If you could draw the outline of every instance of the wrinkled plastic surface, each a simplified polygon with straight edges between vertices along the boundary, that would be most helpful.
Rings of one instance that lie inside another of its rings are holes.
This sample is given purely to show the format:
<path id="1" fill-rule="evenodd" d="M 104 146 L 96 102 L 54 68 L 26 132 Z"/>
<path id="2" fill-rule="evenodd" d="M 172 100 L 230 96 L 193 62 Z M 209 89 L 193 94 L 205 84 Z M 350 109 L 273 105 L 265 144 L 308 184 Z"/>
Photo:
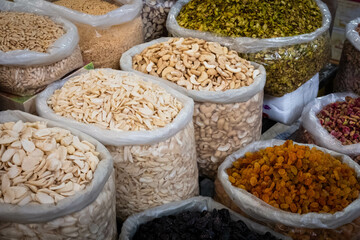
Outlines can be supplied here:
<path id="1" fill-rule="evenodd" d="M 360 50 L 360 36 L 359 32 L 355 31 L 355 30 L 360 22 L 360 17 L 349 22 L 346 26 L 346 37 L 359 52 Z"/>
<path id="2" fill-rule="evenodd" d="M 21 66 L 25 66 L 48 65 L 59 61 L 71 55 L 78 44 L 79 38 L 78 32 L 76 26 L 70 22 L 60 17 L 45 10 L 38 9 L 34 7 L 23 4 L 4 1 L 0 1 L 0 11 L 23 12 L 33 13 L 39 15 L 45 15 L 49 16 L 55 22 L 64 26 L 66 33 L 58 39 L 48 48 L 47 53 L 43 53 L 34 51 L 26 50 L 17 50 L 6 52 L 0 51 L 0 65 Z"/>
<path id="3" fill-rule="evenodd" d="M 152 208 L 140 213 L 133 215 L 127 219 L 124 223 L 122 227 L 120 236 L 118 240 L 131 240 L 140 225 L 150 221 L 156 218 L 169 215 L 178 214 L 185 211 L 205 211 L 203 210 L 211 211 L 214 209 L 222 209 L 227 208 L 223 205 L 215 201 L 208 197 L 195 197 L 183 201 L 175 202 L 166 204 L 158 207 Z M 237 221 L 241 220 L 252 230 L 258 233 L 264 234 L 268 232 L 280 239 L 291 239 L 278 233 L 277 233 L 266 227 L 252 221 L 240 215 L 229 209 L 228 208 L 232 220 Z"/>
<path id="4" fill-rule="evenodd" d="M 360 143 L 356 144 L 348 145 L 342 145 L 340 141 L 330 134 L 326 129 L 322 127 L 316 115 L 327 105 L 339 101 L 345 101 L 345 97 L 348 96 L 355 98 L 360 97 L 353 93 L 333 93 L 335 94 L 330 94 L 323 97 L 317 98 L 308 104 L 304 109 L 301 118 L 301 124 L 312 136 L 315 141 L 319 146 L 327 148 L 350 156 L 355 156 L 360 155 Z"/>
<path id="5" fill-rule="evenodd" d="M 68 215 L 63 216 L 50 221 L 39 223 L 32 223 L 24 224 L 15 222 L 11 223 L 7 222 L 0 222 L 0 240 L 27 240 L 31 239 L 54 240 L 76 240 L 80 239 L 93 240 L 115 240 L 118 236 L 117 231 L 115 205 L 115 194 L 114 171 L 113 171 L 97 198 L 90 204 L 81 210 Z"/>
<path id="6" fill-rule="evenodd" d="M 355 200 L 343 210 L 332 214 L 317 213 L 297 214 L 278 209 L 270 205 L 243 189 L 232 186 L 231 182 L 228 179 L 227 169 L 231 167 L 233 162 L 239 158 L 244 156 L 246 152 L 255 152 L 262 149 L 276 145 L 281 145 L 286 141 L 280 140 L 268 140 L 255 142 L 243 148 L 229 156 L 220 166 L 218 170 L 218 177 L 227 194 L 244 213 L 257 220 L 272 223 L 283 224 L 287 226 L 299 228 L 318 228 L 333 229 L 348 223 L 359 217 L 360 217 L 360 200 L 359 198 Z M 315 147 L 320 150 L 340 159 L 344 163 L 354 169 L 358 177 L 360 177 L 360 166 L 348 156 L 323 148 L 308 144 L 299 144 L 311 147 Z"/>
<path id="7" fill-rule="evenodd" d="M 92 27 L 92 26 L 84 24 L 76 24 L 78 28 L 80 39 L 79 43 L 84 59 L 93 63 L 96 68 L 102 67 L 103 68 L 108 68 L 119 69 L 119 61 L 122 54 L 124 52 L 133 46 L 143 43 L 143 38 L 142 21 L 140 16 L 131 21 L 123 24 L 115 25 L 105 29 Z"/>
<path id="8" fill-rule="evenodd" d="M 239 55 L 247 60 L 256 62 L 263 65 L 267 72 L 267 77 L 265 87 L 264 89 L 266 94 L 277 97 L 281 97 L 296 90 L 326 65 L 330 59 L 331 49 L 329 33 L 325 32 L 316 39 L 310 42 L 277 48 L 269 48 L 256 53 L 240 53 Z"/>
<path id="9" fill-rule="evenodd" d="M 335 87 L 333 88 L 337 91 L 352 91 L 360 95 L 360 34 L 355 30 L 360 22 L 360 18 L 357 18 L 348 23 L 346 27 L 346 39 L 343 46 L 339 67 L 334 83 Z"/>
<path id="10" fill-rule="evenodd" d="M 301 115 L 303 108 L 311 101 L 316 97 L 318 92 L 319 86 L 319 74 L 317 74 L 300 87 L 293 92 L 286 94 L 281 97 L 275 97 L 268 95 L 264 95 L 264 100 L 263 111 L 264 115 L 272 120 L 288 125 L 293 124 Z"/>
<path id="11" fill-rule="evenodd" d="M 82 66 L 83 62 L 81 52 L 79 47 L 77 47 L 70 56 L 63 59 L 59 61 L 49 65 L 39 66 L 32 66 L 24 67 L 12 66 L 0 65 L 0 91 L 9 92 L 9 93 L 21 96 L 30 96 L 35 94 L 44 89 L 49 84 L 59 79 L 70 72 Z"/>
<path id="12" fill-rule="evenodd" d="M 91 182 L 84 190 L 77 192 L 74 196 L 67 197 L 56 204 L 28 204 L 24 206 L 0 203 L 0 221 L 14 222 L 19 223 L 33 223 L 50 221 L 56 218 L 76 212 L 82 209 L 95 201 L 108 179 L 113 169 L 113 161 L 111 156 L 107 149 L 98 141 L 91 137 L 77 130 L 70 128 L 68 124 L 62 124 L 58 123 L 20 111 L 8 111 L 0 112 L 0 123 L 22 120 L 24 122 L 36 122 L 34 121 L 47 122 L 47 127 L 59 127 L 70 130 L 72 134 L 79 137 L 79 139 L 88 141 L 96 146 L 96 150 L 100 153 L 99 157 L 101 160 L 97 166 Z"/>
<path id="13" fill-rule="evenodd" d="M 83 13 L 43 0 L 15 0 L 43 9 L 52 13 L 63 17 L 75 23 L 78 29 L 80 38 L 79 44 L 85 61 L 93 62 L 96 68 L 108 68 L 119 69 L 119 61 L 121 54 L 133 46 L 144 42 L 143 30 L 143 26 L 140 14 L 142 7 L 142 0 L 116 0 L 116 2 L 124 5 L 104 15 L 92 15 Z"/>
<path id="14" fill-rule="evenodd" d="M 138 145 L 126 146 L 106 146 L 113 157 L 116 174 L 116 198 L 117 200 L 116 205 L 117 217 L 121 220 L 125 221 L 130 215 L 143 211 L 147 209 L 167 203 L 187 199 L 198 195 L 199 191 L 198 176 L 198 170 L 196 158 L 196 149 L 193 123 L 191 121 L 185 128 L 181 130 L 174 136 L 162 142 L 156 144 L 139 146 Z"/>
<path id="15" fill-rule="evenodd" d="M 95 138 L 105 145 L 119 146 L 132 145 L 144 145 L 157 143 L 165 140 L 171 137 L 184 128 L 192 119 L 194 104 L 193 100 L 185 96 L 177 91 L 166 85 L 143 74 L 141 78 L 146 81 L 155 83 L 165 89 L 170 94 L 182 103 L 183 107 L 173 121 L 164 127 L 149 131 L 119 131 L 105 130 L 90 124 L 81 123 L 75 120 L 57 115 L 47 104 L 47 100 L 53 95 L 54 91 L 61 88 L 69 78 L 66 78 L 50 85 L 36 97 L 36 108 L 39 115 L 51 120 L 62 123 L 79 130 Z M 109 69 L 109 71 L 115 71 L 122 75 L 135 75 L 139 76 L 140 74 Z"/>
<path id="16" fill-rule="evenodd" d="M 189 90 L 177 84 L 161 78 L 149 75 L 133 69 L 132 66 L 132 59 L 136 54 L 140 54 L 144 49 L 157 43 L 166 42 L 171 38 L 160 38 L 146 43 L 135 46 L 130 49 L 123 54 L 120 60 L 120 65 L 121 69 L 125 71 L 134 72 L 145 77 L 162 83 L 167 85 L 180 92 L 188 96 L 197 102 L 227 103 L 247 102 L 251 98 L 257 93 L 263 90 L 265 84 L 266 76 L 266 72 L 264 67 L 256 63 L 250 63 L 257 69 L 260 71 L 259 75 L 255 78 L 254 82 L 250 86 L 242 87 L 238 89 L 232 89 L 224 91 L 219 92 L 211 91 L 205 91 Z"/>
<path id="17" fill-rule="evenodd" d="M 197 158 L 200 174 L 212 179 L 216 178 L 218 166 L 223 162 L 228 155 L 252 142 L 259 140 L 261 136 L 262 120 L 263 92 L 261 91 L 245 102 L 241 102 L 232 104 L 225 104 L 203 103 L 195 102 L 194 117 L 196 144 Z"/>
<path id="18" fill-rule="evenodd" d="M 213 33 L 187 29 L 179 26 L 176 19 L 182 7 L 186 4 L 192 0 L 179 0 L 171 9 L 169 13 L 166 26 L 170 34 L 174 36 L 181 37 L 194 37 L 204 39 L 210 41 L 218 42 L 236 51 L 244 53 L 252 53 L 257 52 L 263 50 L 267 48 L 273 48 L 286 46 L 304 43 L 309 42 L 315 40 L 319 36 L 328 31 L 331 21 L 331 15 L 327 6 L 322 1 L 316 0 L 317 3 L 321 11 L 323 18 L 322 23 L 322 27 L 311 33 L 305 34 L 289 37 L 282 37 L 263 39 L 240 37 L 234 38 L 217 36 Z"/>
<path id="19" fill-rule="evenodd" d="M 15 2 L 19 2 L 26 3 L 30 4 L 47 11 L 50 13 L 63 17 L 75 23 L 90 25 L 93 27 L 104 28 L 125 23 L 130 21 L 134 19 L 139 15 L 142 8 L 142 0 L 113 0 L 116 2 L 123 5 L 118 8 L 103 15 L 92 15 L 73 10 L 44 0 L 15 0 Z"/>

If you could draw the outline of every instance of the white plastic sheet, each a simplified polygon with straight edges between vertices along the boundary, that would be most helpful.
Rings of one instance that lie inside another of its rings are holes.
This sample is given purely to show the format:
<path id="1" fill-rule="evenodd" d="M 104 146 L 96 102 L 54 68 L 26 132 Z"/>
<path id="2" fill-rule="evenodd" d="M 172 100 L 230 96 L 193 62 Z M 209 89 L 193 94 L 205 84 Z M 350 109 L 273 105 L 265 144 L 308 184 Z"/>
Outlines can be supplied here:
<path id="1" fill-rule="evenodd" d="M 265 94 L 264 96 L 263 113 L 267 115 L 267 117 L 275 121 L 280 122 L 287 125 L 291 125 L 293 123 L 298 120 L 301 115 L 303 108 L 311 101 L 316 97 L 319 89 L 319 74 L 317 74 L 300 87 L 293 92 L 286 94 L 281 97 L 275 97 Z"/>
<path id="2" fill-rule="evenodd" d="M 255 142 L 243 148 L 229 156 L 220 166 L 218 170 L 218 177 L 224 189 L 231 199 L 242 211 L 251 217 L 265 222 L 278 223 L 297 228 L 308 228 L 312 229 L 317 228 L 333 229 L 339 227 L 352 221 L 360 216 L 360 199 L 358 198 L 350 204 L 344 209 L 333 214 L 326 213 L 314 213 L 300 214 L 288 212 L 274 207 L 270 205 L 243 189 L 232 186 L 231 182 L 228 179 L 227 169 L 231 167 L 233 162 L 239 158 L 244 156 L 246 152 L 255 152 L 261 149 L 277 145 L 281 145 L 286 141 L 280 140 L 268 140 Z M 340 157 L 342 162 L 345 163 L 355 170 L 357 177 L 360 177 L 360 166 L 349 157 L 345 155 L 310 144 L 298 144 L 301 145 L 305 145 L 310 147 L 314 147 L 335 157 Z"/>
<path id="3" fill-rule="evenodd" d="M 124 223 L 122 227 L 120 236 L 118 240 L 130 240 L 135 234 L 137 230 L 140 225 L 147 222 L 159 217 L 171 215 L 180 213 L 186 211 L 205 211 L 203 210 L 211 211 L 214 209 L 228 209 L 232 220 L 236 221 L 240 220 L 244 222 L 250 229 L 258 233 L 264 234 L 268 232 L 280 239 L 292 239 L 290 238 L 275 232 L 268 228 L 252 221 L 242 216 L 227 208 L 223 205 L 215 201 L 208 197 L 195 197 L 183 201 L 175 202 L 163 205 L 158 207 L 152 208 L 143 212 L 130 216 Z"/>
<path id="4" fill-rule="evenodd" d="M 165 84 L 190 97 L 197 102 L 208 102 L 225 104 L 229 103 L 246 102 L 256 94 L 263 90 L 265 84 L 266 76 L 266 72 L 264 67 L 256 63 L 250 62 L 254 67 L 260 71 L 259 75 L 255 78 L 254 83 L 249 86 L 219 92 L 211 91 L 205 91 L 189 90 L 177 84 L 159 77 L 152 76 L 133 69 L 132 66 L 132 59 L 136 54 L 140 54 L 144 49 L 157 43 L 166 42 L 171 38 L 160 38 L 149 42 L 138 45 L 133 47 L 127 51 L 123 54 L 120 60 L 120 65 L 121 69 L 126 71 L 135 72 L 143 76 Z"/>
<path id="5" fill-rule="evenodd" d="M 0 11 L 20 12 L 24 12 L 33 13 L 39 15 L 46 15 L 50 17 L 53 21 L 64 26 L 66 33 L 54 42 L 49 48 L 46 53 L 39 52 L 27 50 L 17 50 L 6 52 L 0 51 L 0 65 L 21 66 L 25 66 L 48 65 L 59 61 L 71 55 L 76 47 L 79 41 L 79 37 L 77 29 L 75 25 L 68 21 L 60 17 L 45 10 L 39 9 L 35 7 L 20 3 L 16 3 L 5 1 L 0 1 Z"/>
<path id="6" fill-rule="evenodd" d="M 67 197 L 56 204 L 29 204 L 22 206 L 3 203 L 0 203 L 0 221 L 22 223 L 33 223 L 46 222 L 78 211 L 84 208 L 93 202 L 97 198 L 111 174 L 113 169 L 113 161 L 111 156 L 107 149 L 98 141 L 91 137 L 77 130 L 70 128 L 65 124 L 57 123 L 20 111 L 8 111 L 0 112 L 0 123 L 22 120 L 24 122 L 34 122 L 38 121 L 43 122 L 47 122 L 47 127 L 58 127 L 70 130 L 73 135 L 78 136 L 80 140 L 86 140 L 95 145 L 96 151 L 100 153 L 99 158 L 101 160 L 97 166 L 91 182 L 84 190 L 77 192 L 74 196 Z"/>
<path id="7" fill-rule="evenodd" d="M 183 104 L 183 107 L 173 121 L 164 127 L 149 131 L 121 131 L 105 130 L 90 124 L 81 123 L 75 120 L 63 117 L 56 114 L 54 112 L 47 104 L 47 100 L 53 95 L 54 91 L 61 88 L 69 78 L 66 78 L 60 81 L 53 83 L 37 96 L 36 101 L 36 108 L 39 115 L 55 121 L 80 130 L 95 138 L 105 145 L 119 146 L 134 145 L 148 145 L 164 141 L 173 136 L 185 127 L 192 119 L 194 104 L 193 100 L 187 97 L 166 85 L 146 76 L 141 76 L 143 80 L 155 83 L 163 88 Z M 122 75 L 139 75 L 139 74 L 107 69 L 107 71 L 115 71 Z"/>
<path id="8" fill-rule="evenodd" d="M 360 155 L 360 143 L 356 144 L 348 145 L 342 145 L 340 141 L 330 134 L 326 129 L 322 127 L 319 120 L 316 115 L 327 105 L 338 101 L 345 101 L 345 97 L 348 96 L 355 98 L 360 97 L 353 93 L 334 93 L 323 97 L 317 98 L 308 104 L 304 109 L 301 118 L 301 124 L 311 135 L 315 141 L 318 145 L 347 155 L 352 156 L 356 156 Z"/>

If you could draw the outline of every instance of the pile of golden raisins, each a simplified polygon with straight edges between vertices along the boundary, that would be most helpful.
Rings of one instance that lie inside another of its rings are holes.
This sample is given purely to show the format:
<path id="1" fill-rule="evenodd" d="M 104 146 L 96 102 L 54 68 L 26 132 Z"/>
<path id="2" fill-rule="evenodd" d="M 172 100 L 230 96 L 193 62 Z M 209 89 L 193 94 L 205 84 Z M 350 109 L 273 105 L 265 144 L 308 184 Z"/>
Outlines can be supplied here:
<path id="1" fill-rule="evenodd" d="M 359 196 L 360 185 L 355 170 L 329 154 L 319 150 L 314 147 L 310 149 L 308 146 L 294 144 L 289 139 L 283 145 L 265 148 L 253 153 L 247 152 L 245 156 L 236 160 L 231 168 L 227 169 L 229 180 L 234 186 L 244 189 L 271 205 L 286 211 L 302 214 L 311 212 L 326 213 L 333 213 L 340 211 L 346 207 Z"/>

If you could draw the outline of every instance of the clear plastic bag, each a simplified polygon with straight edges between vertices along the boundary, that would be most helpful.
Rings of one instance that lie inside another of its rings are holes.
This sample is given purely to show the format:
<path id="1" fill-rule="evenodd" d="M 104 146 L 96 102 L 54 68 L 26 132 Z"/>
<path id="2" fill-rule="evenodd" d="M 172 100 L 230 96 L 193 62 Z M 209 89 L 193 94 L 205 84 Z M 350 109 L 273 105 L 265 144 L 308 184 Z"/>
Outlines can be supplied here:
<path id="1" fill-rule="evenodd" d="M 33 95 L 39 92 L 45 88 L 51 83 L 62 78 L 63 76 L 76 69 L 82 66 L 83 62 L 81 52 L 79 47 L 77 47 L 70 56 L 64 59 L 49 65 L 37 66 L 12 66 L 0 65 L 0 90 L 6 92 L 22 96 L 26 96 Z"/>
<path id="2" fill-rule="evenodd" d="M 50 18 L 55 22 L 64 26 L 66 33 L 58 39 L 51 45 L 46 53 L 27 50 L 20 50 L 5 52 L 0 51 L 0 90 L 22 96 L 27 96 L 32 95 L 44 89 L 49 84 L 59 79 L 73 70 L 82 66 L 83 62 L 81 53 L 78 44 L 79 37 L 76 27 L 72 23 L 61 18 L 50 15 Z M 10 11 L 27 12 L 42 15 L 47 15 L 49 14 L 45 11 L 19 3 L 5 2 L 0 2 L 0 11 Z"/>
<path id="3" fill-rule="evenodd" d="M 65 34 L 58 39 L 51 45 L 46 53 L 39 52 L 26 50 L 20 50 L 5 52 L 0 51 L 0 65 L 13 66 L 22 66 L 20 67 L 31 66 L 48 65 L 62 60 L 70 56 L 78 45 L 79 40 L 79 36 L 75 25 L 68 21 L 53 14 L 50 14 L 48 11 L 31 6 L 25 5 L 27 4 L 9 2 L 5 1 L 0 1 L 0 11 L 23 12 L 31 13 L 39 15 L 44 15 L 48 16 L 55 22 L 63 26 L 66 32 Z"/>
<path id="4" fill-rule="evenodd" d="M 339 101 L 345 101 L 345 97 L 348 96 L 355 98 L 360 97 L 355 94 L 351 93 L 333 93 L 335 94 L 330 94 L 323 97 L 317 98 L 313 101 L 308 104 L 304 109 L 301 118 L 301 125 L 310 133 L 317 145 L 330 149 L 334 151 L 348 155 L 352 157 L 360 155 L 360 143 L 356 144 L 348 145 L 342 145 L 342 143 L 330 134 L 326 129 L 322 127 L 316 115 L 326 106 L 331 103 Z"/>
<path id="5" fill-rule="evenodd" d="M 203 210 L 211 211 L 214 209 L 222 209 L 227 208 L 224 206 L 216 202 L 210 198 L 206 197 L 195 197 L 183 201 L 171 203 L 165 205 L 150 209 L 140 213 L 134 215 L 130 217 L 124 222 L 119 240 L 128 240 L 132 239 L 138 228 L 142 224 L 152 220 L 159 217 L 166 216 L 174 214 L 178 214 L 185 211 L 205 211 Z M 284 240 L 288 238 L 250 220 L 230 210 L 229 209 L 231 219 L 237 221 L 241 220 L 252 230 L 258 233 L 265 234 L 263 233 L 269 232 L 276 237 Z"/>
<path id="6" fill-rule="evenodd" d="M 143 76 L 165 84 L 190 97 L 195 101 L 194 120 L 197 150 L 200 173 L 211 178 L 215 178 L 218 167 L 227 155 L 253 141 L 259 140 L 261 135 L 262 104 L 263 102 L 263 88 L 265 83 L 266 73 L 264 67 L 255 63 L 251 63 L 260 72 L 255 79 L 254 83 L 249 86 L 223 91 L 204 91 L 190 90 L 164 79 L 139 72 L 132 68 L 132 57 L 140 53 L 146 48 L 156 43 L 165 42 L 170 38 L 161 38 L 150 42 L 136 46 L 124 53 L 120 61 L 121 68 L 127 71 L 135 72 Z"/>
<path id="7" fill-rule="evenodd" d="M 339 92 L 350 91 L 360 94 L 360 33 L 356 31 L 356 28 L 360 28 L 359 26 L 360 22 L 360 18 L 357 18 L 348 23 L 346 27 L 346 36 L 347 38 L 344 43 L 338 71 L 336 77 L 334 81 L 334 89 Z"/>
<path id="8" fill-rule="evenodd" d="M 175 4 L 176 0 L 143 0 L 142 19 L 144 27 L 144 31 L 145 41 L 150 41 L 167 35 L 166 24 L 166 20 L 171 7 Z"/>
<path id="9" fill-rule="evenodd" d="M 52 240 L 73 239 L 113 240 L 117 239 L 115 200 L 115 173 L 113 172 L 106 183 L 103 189 L 98 196 L 95 201 L 80 211 L 69 214 L 44 223 L 13 223 L 0 221 L 0 238 L 4 240 L 15 240 L 38 239 L 50 239 Z"/>
<path id="10" fill-rule="evenodd" d="M 330 229 L 334 229 L 350 222 L 360 217 L 360 198 L 356 199 L 349 205 L 341 211 L 332 214 L 314 213 L 300 214 L 284 211 L 267 204 L 263 201 L 247 191 L 243 189 L 232 186 L 231 182 L 228 180 L 229 176 L 225 170 L 233 165 L 231 164 L 240 157 L 244 156 L 246 152 L 255 152 L 262 149 L 276 145 L 281 145 L 285 142 L 281 140 L 256 141 L 227 157 L 225 161 L 220 166 L 218 172 L 218 177 L 225 191 L 229 196 L 241 210 L 241 211 L 255 219 L 273 224 L 280 224 L 296 228 L 305 228 L 314 229 L 319 228 Z M 349 157 L 345 155 L 323 148 L 307 144 L 299 144 L 302 145 L 306 145 L 310 147 L 314 147 L 339 159 L 344 163 L 354 169 L 358 177 L 360 176 L 360 166 Z"/>
<path id="11" fill-rule="evenodd" d="M 259 140 L 261 136 L 262 118 L 262 112 L 263 92 L 259 92 L 247 101 L 230 104 L 219 104 L 208 102 L 196 102 L 195 105 L 194 115 L 196 146 L 198 158 L 197 158 L 200 174 L 215 179 L 219 165 L 223 162 L 228 155 L 252 142 Z"/>
<path id="12" fill-rule="evenodd" d="M 96 140 L 77 130 L 69 128 L 62 124 L 53 122 L 30 114 L 19 111 L 5 111 L 0 113 L 0 122 L 16 121 L 21 120 L 25 122 L 45 121 L 49 127 L 60 127 L 69 130 L 81 139 L 85 139 L 95 145 L 101 159 L 94 174 L 94 177 L 90 184 L 82 191 L 72 196 L 59 201 L 56 205 L 50 204 L 30 204 L 22 206 L 0 203 L 0 238 L 12 240 L 19 239 L 98 239 L 115 239 L 117 235 L 116 231 L 115 198 L 115 188 L 112 158 L 106 148 Z"/>
<path id="13" fill-rule="evenodd" d="M 264 90 L 266 94 L 277 97 L 281 97 L 296 90 L 310 79 L 318 72 L 329 62 L 331 50 L 329 33 L 325 32 L 317 38 L 311 42 L 276 48 L 270 48 L 254 53 L 239 53 L 240 56 L 251 61 L 256 62 L 265 66 L 267 74 L 267 80 Z"/>
<path id="14" fill-rule="evenodd" d="M 198 170 L 196 160 L 195 140 L 193 123 L 191 121 L 185 128 L 181 130 L 174 136 L 164 141 L 152 145 L 114 146 L 107 146 L 114 159 L 114 164 L 116 171 L 116 182 L 117 186 L 116 197 L 117 217 L 124 220 L 131 215 L 145 210 L 149 208 L 165 204 L 170 202 L 182 200 L 199 195 L 198 176 Z"/>
<path id="15" fill-rule="evenodd" d="M 179 0 L 170 10 L 167 21 L 167 29 L 172 36 L 181 37 L 194 37 L 221 43 L 233 50 L 239 52 L 240 56 L 248 60 L 256 62 L 265 66 L 267 73 L 267 79 L 265 89 L 265 93 L 273 96 L 280 97 L 295 90 L 303 84 L 319 71 L 327 63 L 330 58 L 330 45 L 329 28 L 331 20 L 331 15 L 326 5 L 320 1 L 316 1 L 322 13 L 323 19 L 322 27 L 311 33 L 299 35 L 291 37 L 283 37 L 264 39 L 258 39 L 242 37 L 235 38 L 218 36 L 209 32 L 204 32 L 182 28 L 177 22 L 176 18 L 183 6 L 191 0 Z"/>
<path id="16" fill-rule="evenodd" d="M 116 9 L 104 15 L 97 16 L 83 13 L 61 6 L 55 4 L 44 0 L 15 0 L 21 2 L 32 5 L 63 17 L 73 22 L 78 28 L 80 38 L 79 45 L 81 49 L 84 60 L 94 63 L 95 68 L 108 68 L 119 69 L 119 60 L 122 53 L 133 46 L 143 42 L 143 26 L 140 14 L 142 7 L 142 0 L 116 0 L 116 2 L 123 5 Z"/>
<path id="17" fill-rule="evenodd" d="M 107 146 L 112 153 L 114 160 L 114 164 L 116 171 L 117 205 L 117 216 L 124 220 L 131 214 L 144 210 L 147 208 L 173 201 L 189 198 L 198 194 L 198 171 L 196 161 L 196 156 L 195 143 L 192 120 L 194 105 L 192 100 L 164 84 L 158 82 L 148 77 L 142 77 L 145 81 L 149 81 L 157 84 L 164 88 L 169 93 L 182 103 L 183 107 L 173 121 L 164 127 L 149 131 L 117 131 L 105 130 L 90 124 L 84 124 L 68 118 L 62 117 L 54 113 L 52 109 L 47 105 L 47 101 L 52 95 L 55 90 L 61 88 L 68 79 L 54 83 L 37 96 L 36 103 L 38 114 L 80 130 L 94 137 Z M 116 71 L 120 74 L 133 75 L 139 75 L 139 74 Z"/>

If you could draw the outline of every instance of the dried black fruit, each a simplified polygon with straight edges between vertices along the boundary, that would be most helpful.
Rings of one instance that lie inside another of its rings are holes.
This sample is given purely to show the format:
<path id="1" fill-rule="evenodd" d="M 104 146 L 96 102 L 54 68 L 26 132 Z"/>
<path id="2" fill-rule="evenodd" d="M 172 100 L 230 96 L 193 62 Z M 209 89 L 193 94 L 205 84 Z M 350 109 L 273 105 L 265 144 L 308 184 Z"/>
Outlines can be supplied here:
<path id="1" fill-rule="evenodd" d="M 266 234 L 262 235 L 259 234 L 250 230 L 244 222 L 231 220 L 229 211 L 226 209 L 217 210 L 215 208 L 212 212 L 206 211 L 199 212 L 199 211 L 194 212 L 188 211 L 175 215 L 166 216 L 155 219 L 142 225 L 141 224 L 132 240 L 151 240 L 155 239 L 166 240 L 236 240 L 276 240 L 277 238 L 267 232 Z"/>

